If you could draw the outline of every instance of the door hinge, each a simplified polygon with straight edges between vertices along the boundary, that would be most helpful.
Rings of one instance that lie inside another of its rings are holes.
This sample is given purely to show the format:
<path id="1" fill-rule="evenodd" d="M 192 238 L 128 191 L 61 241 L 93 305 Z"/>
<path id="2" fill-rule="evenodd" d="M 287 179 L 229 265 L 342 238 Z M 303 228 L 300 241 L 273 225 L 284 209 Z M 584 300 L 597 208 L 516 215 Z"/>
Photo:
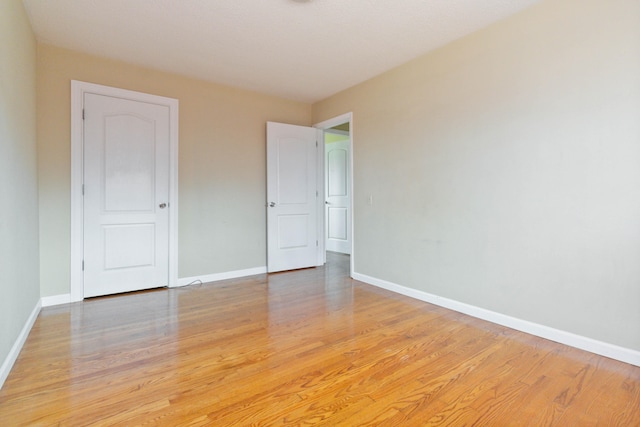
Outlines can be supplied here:
<path id="1" fill-rule="evenodd" d="M 84 197 L 85 193 L 85 187 L 83 183 L 82 185 L 82 194 Z"/>
<path id="2" fill-rule="evenodd" d="M 85 111 L 83 107 L 82 114 L 82 118 L 84 121 L 85 117 Z"/>
<path id="3" fill-rule="evenodd" d="M 82 271 L 84 271 L 84 260 L 82 260 Z"/>
<path id="4" fill-rule="evenodd" d="M 316 245 L 318 248 L 319 244 L 318 240 L 316 240 L 316 241 Z"/>
<path id="5" fill-rule="evenodd" d="M 316 139 L 316 147 L 318 147 L 318 142 Z"/>

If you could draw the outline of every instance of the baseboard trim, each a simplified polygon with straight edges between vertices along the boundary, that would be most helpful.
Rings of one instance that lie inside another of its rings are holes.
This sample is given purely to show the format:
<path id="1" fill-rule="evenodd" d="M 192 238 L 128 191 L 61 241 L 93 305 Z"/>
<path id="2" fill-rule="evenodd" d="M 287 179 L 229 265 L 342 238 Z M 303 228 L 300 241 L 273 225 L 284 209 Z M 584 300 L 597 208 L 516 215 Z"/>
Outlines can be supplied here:
<path id="1" fill-rule="evenodd" d="M 186 286 L 195 282 L 200 282 L 204 283 L 236 278 L 244 277 L 267 273 L 267 266 L 248 269 L 198 276 L 179 278 L 176 287 Z M 41 298 L 41 307 L 46 307 L 64 304 L 72 302 L 71 295 L 70 293 L 44 297 Z"/>
<path id="2" fill-rule="evenodd" d="M 14 364 L 17 359 L 28 336 L 36 320 L 41 308 L 41 301 L 39 300 L 29 316 L 15 342 L 5 359 L 0 368 L 0 389 L 3 386 Z"/>
<path id="3" fill-rule="evenodd" d="M 356 280 L 397 293 L 430 303 L 484 320 L 563 344 L 640 367 L 640 351 L 635 350 L 600 341 L 565 331 L 542 325 L 464 303 L 400 285 L 377 278 L 354 272 L 352 276 Z"/>
<path id="4" fill-rule="evenodd" d="M 71 293 L 67 294 L 63 294 L 45 297 L 41 297 L 41 306 L 46 307 L 64 304 L 71 303 Z"/>
<path id="5" fill-rule="evenodd" d="M 210 274 L 206 275 L 180 278 L 179 277 L 177 287 L 184 286 L 194 283 L 199 282 L 205 283 L 250 276 L 267 273 L 267 266 L 259 267 L 241 270 Z"/>

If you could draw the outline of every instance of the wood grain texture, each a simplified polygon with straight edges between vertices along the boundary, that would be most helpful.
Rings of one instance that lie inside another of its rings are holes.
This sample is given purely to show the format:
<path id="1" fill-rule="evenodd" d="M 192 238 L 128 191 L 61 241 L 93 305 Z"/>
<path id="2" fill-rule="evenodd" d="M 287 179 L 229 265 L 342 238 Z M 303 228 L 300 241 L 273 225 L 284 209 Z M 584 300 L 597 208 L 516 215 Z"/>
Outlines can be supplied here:
<path id="1" fill-rule="evenodd" d="M 86 300 L 82 302 L 43 309 L 0 395 L 0 426 L 44 425 L 90 426 L 94 425 L 243 426 L 279 425 L 414 426 L 640 426 L 640 372 L 639 368 L 499 326 L 351 280 L 348 276 L 348 257 L 331 253 L 326 267 L 237 279 L 177 289 L 166 289 Z"/>

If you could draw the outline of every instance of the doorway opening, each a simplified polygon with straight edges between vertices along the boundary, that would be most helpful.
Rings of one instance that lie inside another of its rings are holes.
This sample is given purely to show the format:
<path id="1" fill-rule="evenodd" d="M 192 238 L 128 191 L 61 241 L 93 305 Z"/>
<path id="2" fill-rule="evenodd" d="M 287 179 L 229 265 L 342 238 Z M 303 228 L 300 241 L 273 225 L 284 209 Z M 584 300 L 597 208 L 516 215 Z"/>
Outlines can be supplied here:
<path id="1" fill-rule="evenodd" d="M 319 203 L 319 218 L 324 218 L 322 238 L 323 245 L 322 252 L 324 263 L 340 257 L 349 257 L 350 275 L 353 271 L 354 259 L 353 184 L 353 134 L 352 113 L 347 113 L 314 125 L 317 128 L 323 130 L 323 146 L 319 158 L 319 165 L 318 169 L 323 175 L 319 181 L 323 186 L 324 203 Z M 327 258 L 327 251 L 331 255 Z"/>

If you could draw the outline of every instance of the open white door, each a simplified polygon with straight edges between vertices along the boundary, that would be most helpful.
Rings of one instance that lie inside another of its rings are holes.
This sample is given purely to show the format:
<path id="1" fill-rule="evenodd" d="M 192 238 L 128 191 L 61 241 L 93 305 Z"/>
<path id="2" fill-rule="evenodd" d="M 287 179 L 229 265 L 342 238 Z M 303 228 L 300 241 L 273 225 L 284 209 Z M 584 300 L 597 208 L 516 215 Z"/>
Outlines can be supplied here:
<path id="1" fill-rule="evenodd" d="M 169 154 L 170 144 L 169 107 L 103 95 L 84 93 L 85 126 L 84 126 L 84 296 L 89 297 L 165 286 L 169 284 Z"/>
<path id="2" fill-rule="evenodd" d="M 314 128 L 271 122 L 267 122 L 267 271 L 274 272 L 316 266 L 318 257 L 318 220 L 317 141 L 318 130 Z"/>
<path id="3" fill-rule="evenodd" d="M 349 169 L 350 163 L 350 141 L 347 135 L 345 139 L 325 144 L 325 214 L 326 250 L 347 254 L 351 253 L 351 216 L 350 173 Z"/>

